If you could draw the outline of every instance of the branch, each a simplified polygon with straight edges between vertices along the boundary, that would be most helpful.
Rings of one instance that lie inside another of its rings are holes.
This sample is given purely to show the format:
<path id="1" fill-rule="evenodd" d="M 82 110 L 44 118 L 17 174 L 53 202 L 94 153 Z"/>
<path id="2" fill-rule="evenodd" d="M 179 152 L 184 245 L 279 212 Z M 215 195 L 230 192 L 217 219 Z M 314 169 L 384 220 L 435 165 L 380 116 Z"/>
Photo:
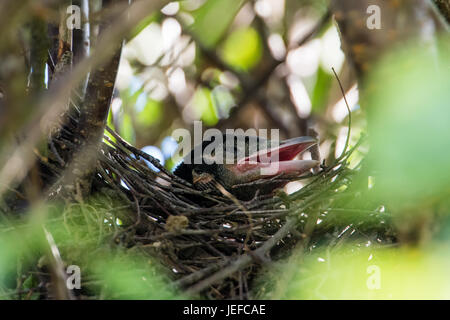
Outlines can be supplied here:
<path id="1" fill-rule="evenodd" d="M 450 24 L 450 2 L 447 0 L 434 0 L 435 3 L 439 10 L 445 18 L 448 24 L 449 22 Z"/>
<path id="2" fill-rule="evenodd" d="M 73 40 L 74 64 L 76 64 L 83 59 L 89 56 L 90 52 L 90 46 L 91 26 L 89 22 L 89 0 L 74 0 L 73 4 L 77 5 L 81 8 L 82 22 L 83 22 L 81 30 L 73 30 Z M 80 88 L 80 95 L 82 99 L 85 96 L 89 78 L 87 74 L 85 78 L 82 82 Z"/>
<path id="3" fill-rule="evenodd" d="M 211 285 L 214 284 L 249 265 L 255 258 L 259 258 L 260 261 L 264 261 L 264 258 L 267 254 L 278 242 L 284 238 L 295 228 L 296 224 L 295 219 L 289 219 L 281 229 L 272 237 L 268 240 L 259 248 L 250 253 L 241 256 L 227 267 L 217 272 L 211 276 L 201 281 L 188 289 L 186 293 L 191 295 L 196 294 L 202 291 Z"/>
<path id="4" fill-rule="evenodd" d="M 34 93 L 42 92 L 45 88 L 45 66 L 47 58 L 47 51 L 49 46 L 49 42 L 47 36 L 47 29 L 46 23 L 42 19 L 37 17 L 33 17 L 30 29 L 31 29 L 31 46 L 30 59 L 32 71 L 31 78 L 31 86 Z"/>
<path id="5" fill-rule="evenodd" d="M 95 164 L 100 144 L 102 140 L 110 104 L 113 95 L 115 80 L 117 73 L 122 49 L 118 49 L 116 53 L 112 59 L 105 67 L 95 71 L 92 77 L 89 81 L 86 93 L 86 100 L 81 109 L 81 113 L 78 132 L 84 141 L 81 148 L 79 149 L 81 154 L 74 159 L 74 169 L 73 173 L 78 176 L 74 179 L 76 184 L 80 184 L 82 196 L 89 195 L 92 176 L 95 170 Z"/>

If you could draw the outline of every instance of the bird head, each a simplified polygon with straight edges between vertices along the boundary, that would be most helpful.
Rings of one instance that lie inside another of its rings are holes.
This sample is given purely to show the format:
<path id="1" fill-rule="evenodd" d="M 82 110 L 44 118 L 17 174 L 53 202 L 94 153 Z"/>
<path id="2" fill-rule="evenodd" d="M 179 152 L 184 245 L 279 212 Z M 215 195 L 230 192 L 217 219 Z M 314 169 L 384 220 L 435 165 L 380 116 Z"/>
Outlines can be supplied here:
<path id="1" fill-rule="evenodd" d="M 263 179 L 269 179 L 279 175 L 288 176 L 298 176 L 317 166 L 319 162 L 315 160 L 295 160 L 296 156 L 302 153 L 318 142 L 313 137 L 300 137 L 282 141 L 269 140 L 257 136 L 232 134 L 224 134 L 221 138 L 213 137 L 209 140 L 205 139 L 202 143 L 194 147 L 175 170 L 174 174 L 190 182 L 199 190 L 216 189 L 218 183 L 225 189 L 239 199 L 244 200 L 251 199 L 259 189 L 259 194 L 267 194 L 287 184 L 278 182 L 251 185 L 252 181 Z"/>

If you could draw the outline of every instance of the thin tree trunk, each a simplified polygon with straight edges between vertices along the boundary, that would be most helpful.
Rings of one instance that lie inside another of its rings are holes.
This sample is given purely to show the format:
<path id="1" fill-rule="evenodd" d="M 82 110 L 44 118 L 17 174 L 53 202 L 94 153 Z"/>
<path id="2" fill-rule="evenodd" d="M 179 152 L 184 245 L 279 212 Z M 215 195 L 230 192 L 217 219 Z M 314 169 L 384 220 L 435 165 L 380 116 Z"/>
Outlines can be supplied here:
<path id="1" fill-rule="evenodd" d="M 71 172 L 75 177 L 72 191 L 76 191 L 79 196 L 84 197 L 90 194 L 93 175 L 95 168 L 99 146 L 102 140 L 110 105 L 113 95 L 122 49 L 122 40 L 114 51 L 114 55 L 105 64 L 100 66 L 91 72 L 87 85 L 84 101 L 80 106 L 80 115 L 76 135 L 80 137 L 81 143 L 73 162 L 73 168 Z M 110 17 L 104 17 L 100 23 L 99 32 L 99 37 L 110 28 L 111 21 Z M 118 1 L 103 1 L 104 8 L 112 2 L 116 5 L 127 5 L 129 0 L 120 0 Z"/>

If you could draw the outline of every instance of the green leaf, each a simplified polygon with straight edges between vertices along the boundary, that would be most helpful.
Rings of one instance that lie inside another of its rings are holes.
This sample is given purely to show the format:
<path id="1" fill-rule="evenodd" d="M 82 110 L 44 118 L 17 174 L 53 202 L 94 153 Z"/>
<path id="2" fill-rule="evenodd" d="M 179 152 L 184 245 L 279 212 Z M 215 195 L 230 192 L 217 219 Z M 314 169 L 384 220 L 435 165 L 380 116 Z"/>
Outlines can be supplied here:
<path id="1" fill-rule="evenodd" d="M 114 119 L 112 110 L 110 108 L 108 115 L 107 122 L 107 126 L 110 128 L 114 130 L 116 130 L 114 123 Z M 116 142 L 116 138 L 112 135 L 105 129 L 104 131 L 104 135 L 106 135 L 111 141 Z M 111 144 L 105 139 L 102 140 L 109 145 Z"/>
<path id="2" fill-rule="evenodd" d="M 193 102 L 197 112 L 201 115 L 201 120 L 207 125 L 211 126 L 217 124 L 218 118 L 215 105 L 213 101 L 211 91 L 207 88 L 201 88 L 197 89 L 196 93 L 195 93 Z"/>
<path id="3" fill-rule="evenodd" d="M 217 44 L 232 22 L 244 2 L 243 0 L 207 0 L 205 4 L 198 9 L 191 13 L 195 22 L 191 25 L 191 30 L 204 46 L 210 48 Z"/>
<path id="4" fill-rule="evenodd" d="M 258 32 L 254 28 L 248 27 L 250 28 L 242 28 L 235 31 L 227 38 L 222 50 L 223 59 L 234 68 L 246 71 L 255 66 L 261 60 L 263 47 L 261 38 Z"/>
<path id="5" fill-rule="evenodd" d="M 135 140 L 135 132 L 131 118 L 128 114 L 124 114 L 122 120 L 122 122 L 120 128 L 120 135 L 128 142 L 132 144 L 134 144 Z"/>
<path id="6" fill-rule="evenodd" d="M 114 130 L 115 128 L 114 123 L 114 119 L 112 110 L 110 109 L 108 113 L 107 122 L 107 126 Z"/>
<path id="7" fill-rule="evenodd" d="M 320 66 L 317 73 L 317 78 L 316 82 L 312 96 L 312 110 L 315 112 L 321 112 L 326 106 L 328 99 L 329 95 L 329 91 L 331 87 L 332 81 L 333 79 L 330 73 L 325 72 L 321 66 Z"/>
<path id="8" fill-rule="evenodd" d="M 123 107 L 126 108 L 129 106 L 133 106 L 135 105 L 138 98 L 142 93 L 143 92 L 143 88 L 142 87 L 138 90 L 135 91 L 137 92 L 131 93 L 131 92 L 129 88 L 121 92 L 121 98 L 123 102 Z"/>
<path id="9" fill-rule="evenodd" d="M 150 99 L 149 99 L 146 104 L 142 111 L 138 113 L 137 119 L 137 123 L 142 126 L 148 127 L 158 122 L 161 118 L 162 113 L 161 104 L 157 101 Z"/>

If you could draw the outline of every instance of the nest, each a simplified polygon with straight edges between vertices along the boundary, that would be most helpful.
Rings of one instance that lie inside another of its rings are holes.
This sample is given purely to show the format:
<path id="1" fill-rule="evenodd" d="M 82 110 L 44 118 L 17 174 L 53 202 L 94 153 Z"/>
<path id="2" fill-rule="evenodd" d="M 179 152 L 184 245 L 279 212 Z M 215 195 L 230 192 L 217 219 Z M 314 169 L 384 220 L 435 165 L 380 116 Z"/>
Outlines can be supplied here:
<path id="1" fill-rule="evenodd" d="M 331 214 L 331 208 L 338 206 L 342 207 L 346 200 L 355 196 L 349 190 L 358 167 L 351 169 L 347 166 L 349 156 L 360 146 L 361 140 L 332 164 L 328 166 L 322 166 L 318 173 L 295 179 L 303 179 L 305 183 L 300 190 L 290 195 L 280 192 L 270 195 L 258 196 L 244 202 L 229 196 L 194 189 L 192 185 L 169 172 L 154 158 L 129 144 L 108 127 L 109 137 L 105 135 L 99 154 L 96 174 L 93 185 L 94 192 L 110 198 L 119 198 L 129 209 L 119 217 L 123 222 L 119 231 L 113 234 L 114 243 L 123 245 L 128 248 L 138 248 L 159 260 L 173 279 L 176 286 L 192 296 L 200 295 L 212 299 L 250 299 L 255 297 L 254 281 L 262 267 L 270 265 L 271 261 L 287 257 L 298 244 L 302 243 L 303 248 L 312 247 L 328 235 L 328 239 L 335 240 L 349 227 L 345 219 L 336 224 L 336 215 Z M 369 211 L 367 217 L 375 221 L 361 221 L 357 223 L 360 229 L 366 225 L 378 237 L 383 218 L 378 211 Z M 59 145 L 68 145 L 74 137 L 64 131 L 51 141 L 52 150 L 56 151 Z M 271 183 L 275 180 L 286 181 L 282 176 L 251 182 L 256 185 Z M 57 175 L 63 171 L 54 165 L 51 169 Z M 192 201 L 192 196 L 203 198 L 208 201 Z M 154 165 L 159 171 L 151 170 L 146 161 Z M 319 226 L 316 222 L 319 218 L 323 221 Z"/>

